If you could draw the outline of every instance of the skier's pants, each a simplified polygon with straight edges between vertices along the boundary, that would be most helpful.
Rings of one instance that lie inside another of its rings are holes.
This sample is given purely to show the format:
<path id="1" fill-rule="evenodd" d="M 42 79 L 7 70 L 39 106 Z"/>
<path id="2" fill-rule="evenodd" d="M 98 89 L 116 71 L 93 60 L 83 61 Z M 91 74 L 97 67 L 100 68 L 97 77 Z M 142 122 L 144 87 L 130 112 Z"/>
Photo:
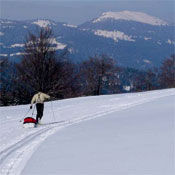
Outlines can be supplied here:
<path id="1" fill-rule="evenodd" d="M 39 103 L 36 104 L 37 114 L 36 121 L 38 124 L 38 119 L 41 119 L 43 115 L 44 105 L 45 104 Z"/>

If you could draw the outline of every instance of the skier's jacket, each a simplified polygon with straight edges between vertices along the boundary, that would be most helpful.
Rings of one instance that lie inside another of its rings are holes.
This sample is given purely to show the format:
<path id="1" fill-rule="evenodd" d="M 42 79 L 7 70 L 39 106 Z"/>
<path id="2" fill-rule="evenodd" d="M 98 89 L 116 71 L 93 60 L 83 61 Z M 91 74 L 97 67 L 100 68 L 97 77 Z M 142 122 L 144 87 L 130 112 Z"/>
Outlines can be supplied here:
<path id="1" fill-rule="evenodd" d="M 50 99 L 50 96 L 44 93 L 40 92 L 38 92 L 38 93 L 34 95 L 31 101 L 31 106 L 35 103 L 39 103 L 43 104 L 46 99 Z"/>

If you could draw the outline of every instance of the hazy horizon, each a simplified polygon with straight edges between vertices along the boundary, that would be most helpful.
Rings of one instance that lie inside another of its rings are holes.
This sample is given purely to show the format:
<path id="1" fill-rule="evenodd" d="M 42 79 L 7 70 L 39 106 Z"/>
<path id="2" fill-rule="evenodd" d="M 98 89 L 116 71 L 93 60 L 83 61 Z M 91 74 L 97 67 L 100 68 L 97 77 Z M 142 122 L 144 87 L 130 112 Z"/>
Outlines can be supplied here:
<path id="1" fill-rule="evenodd" d="M 160 18 L 169 22 L 174 23 L 175 21 L 175 1 L 157 0 L 148 1 L 142 0 L 126 0 L 120 1 L 118 0 L 114 1 L 110 1 L 96 0 L 95 2 L 91 0 L 78 1 L 72 0 L 49 0 L 51 1 L 45 0 L 28 1 L 26 0 L 8 0 L 4 1 L 0 0 L 0 4 L 1 12 L 0 17 L 3 19 L 20 20 L 43 19 L 48 19 L 53 20 L 59 22 L 64 22 L 76 25 L 80 24 L 97 17 L 102 13 L 106 11 L 121 11 L 126 10 L 143 12 L 156 17 Z"/>

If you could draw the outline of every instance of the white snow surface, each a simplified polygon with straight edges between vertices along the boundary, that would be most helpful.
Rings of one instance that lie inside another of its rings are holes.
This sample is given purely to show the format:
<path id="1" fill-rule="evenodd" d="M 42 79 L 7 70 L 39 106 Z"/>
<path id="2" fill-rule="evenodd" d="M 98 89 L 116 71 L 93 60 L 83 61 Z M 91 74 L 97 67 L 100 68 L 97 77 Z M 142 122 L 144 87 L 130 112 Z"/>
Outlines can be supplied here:
<path id="1" fill-rule="evenodd" d="M 5 24 L 13 24 L 15 22 L 4 20 L 0 20 L 0 23 Z"/>
<path id="2" fill-rule="evenodd" d="M 111 31 L 101 30 L 97 30 L 93 33 L 96 35 L 101 36 L 108 38 L 112 38 L 114 41 L 118 42 L 118 40 L 132 41 L 136 41 L 133 39 L 132 40 L 132 36 L 129 36 L 120 31 Z"/>
<path id="3" fill-rule="evenodd" d="M 144 40 L 151 40 L 153 38 L 149 37 L 144 37 Z"/>
<path id="4" fill-rule="evenodd" d="M 77 26 L 76 25 L 68 24 L 64 24 L 62 25 L 68 27 L 73 28 L 77 28 Z"/>
<path id="5" fill-rule="evenodd" d="M 140 93 L 134 93 L 76 98 L 45 103 L 44 115 L 42 121 L 43 124 L 36 128 L 23 128 L 20 119 L 25 116 L 31 116 L 32 111 L 25 115 L 29 109 L 29 105 L 24 105 L 8 107 L 0 107 L 0 175 L 41 175 L 54 175 L 58 174 L 65 175 L 160 175 L 172 175 L 175 173 L 174 160 L 174 137 L 175 130 L 174 126 L 175 110 L 175 89 L 166 89 Z"/>
<path id="6" fill-rule="evenodd" d="M 13 48 L 16 47 L 24 47 L 26 45 L 24 44 L 20 44 L 17 43 L 10 46 Z"/>
<path id="7" fill-rule="evenodd" d="M 5 34 L 2 32 L 0 32 L 0 36 L 3 36 Z"/>
<path id="8" fill-rule="evenodd" d="M 53 48 L 56 50 L 63 49 L 67 46 L 65 44 L 58 42 L 55 38 L 51 38 L 50 41 L 51 44 L 55 44 L 56 46 Z"/>
<path id="9" fill-rule="evenodd" d="M 9 56 L 7 55 L 9 54 L 0 54 L 0 56 L 5 57 Z"/>
<path id="10" fill-rule="evenodd" d="M 168 23 L 156 17 L 151 16 L 147 14 L 141 12 L 131 11 L 122 11 L 120 12 L 105 12 L 98 18 L 93 21 L 93 23 L 101 22 L 102 21 L 106 19 L 124 20 L 133 21 L 149 24 L 154 25 L 168 25 Z"/>
<path id="11" fill-rule="evenodd" d="M 147 59 L 145 59 L 142 61 L 148 64 L 151 64 L 151 61 Z"/>
<path id="12" fill-rule="evenodd" d="M 169 39 L 168 40 L 166 43 L 175 45 L 175 41 L 173 41 Z"/>
<path id="13" fill-rule="evenodd" d="M 47 27 L 52 24 L 51 23 L 49 20 L 36 20 L 38 21 L 34 21 L 33 24 L 35 24 L 41 27 Z"/>
<path id="14" fill-rule="evenodd" d="M 11 57 L 17 55 L 25 55 L 27 53 L 18 52 L 16 53 L 14 53 L 10 54 Z"/>

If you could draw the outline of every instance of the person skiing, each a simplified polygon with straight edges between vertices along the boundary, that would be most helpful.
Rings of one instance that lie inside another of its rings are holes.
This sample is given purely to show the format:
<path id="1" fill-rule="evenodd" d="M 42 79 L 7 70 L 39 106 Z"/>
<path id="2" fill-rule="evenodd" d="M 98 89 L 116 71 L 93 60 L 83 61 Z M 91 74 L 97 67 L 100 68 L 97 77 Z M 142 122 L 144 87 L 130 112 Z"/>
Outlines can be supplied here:
<path id="1" fill-rule="evenodd" d="M 33 104 L 36 103 L 37 114 L 36 119 L 36 124 L 40 123 L 41 118 L 42 119 L 44 107 L 44 101 L 51 98 L 50 97 L 50 96 L 44 93 L 40 92 L 38 92 L 38 93 L 34 95 L 31 101 L 30 109 L 32 109 Z"/>

